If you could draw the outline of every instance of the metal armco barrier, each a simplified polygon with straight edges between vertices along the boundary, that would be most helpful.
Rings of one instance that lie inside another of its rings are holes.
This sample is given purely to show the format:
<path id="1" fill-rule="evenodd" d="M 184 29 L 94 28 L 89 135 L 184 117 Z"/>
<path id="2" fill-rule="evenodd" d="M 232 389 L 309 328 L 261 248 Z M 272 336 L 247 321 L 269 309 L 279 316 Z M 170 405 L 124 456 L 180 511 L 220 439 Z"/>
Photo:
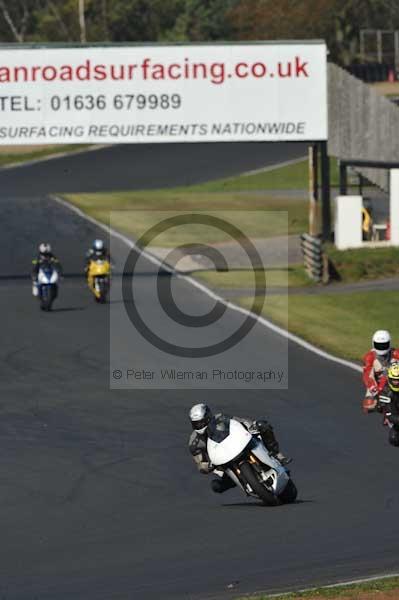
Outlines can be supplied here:
<path id="1" fill-rule="evenodd" d="M 328 283 L 328 259 L 323 251 L 323 244 L 320 238 L 304 233 L 301 236 L 301 247 L 304 259 L 305 268 L 310 278 L 317 282 Z"/>

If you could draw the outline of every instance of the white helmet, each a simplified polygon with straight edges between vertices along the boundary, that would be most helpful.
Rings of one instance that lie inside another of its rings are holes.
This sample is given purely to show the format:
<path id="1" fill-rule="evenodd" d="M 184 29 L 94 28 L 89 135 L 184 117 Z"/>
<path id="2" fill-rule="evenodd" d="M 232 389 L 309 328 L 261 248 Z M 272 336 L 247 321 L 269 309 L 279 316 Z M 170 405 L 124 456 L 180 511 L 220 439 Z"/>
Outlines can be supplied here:
<path id="1" fill-rule="evenodd" d="M 102 251 L 104 248 L 104 243 L 103 241 L 99 239 L 95 239 L 93 243 L 93 249 L 97 251 Z"/>
<path id="2" fill-rule="evenodd" d="M 390 351 L 391 347 L 391 337 L 389 332 L 385 330 L 377 330 L 374 334 L 372 338 L 373 347 L 377 355 L 382 356 L 386 355 Z"/>
<path id="3" fill-rule="evenodd" d="M 48 243 L 41 243 L 39 246 L 39 253 L 42 254 L 50 254 L 51 252 L 51 245 Z"/>
<path id="4" fill-rule="evenodd" d="M 192 424 L 193 429 L 200 435 L 204 434 L 212 418 L 212 413 L 209 407 L 205 404 L 201 403 L 193 406 L 190 410 L 189 416 Z"/>

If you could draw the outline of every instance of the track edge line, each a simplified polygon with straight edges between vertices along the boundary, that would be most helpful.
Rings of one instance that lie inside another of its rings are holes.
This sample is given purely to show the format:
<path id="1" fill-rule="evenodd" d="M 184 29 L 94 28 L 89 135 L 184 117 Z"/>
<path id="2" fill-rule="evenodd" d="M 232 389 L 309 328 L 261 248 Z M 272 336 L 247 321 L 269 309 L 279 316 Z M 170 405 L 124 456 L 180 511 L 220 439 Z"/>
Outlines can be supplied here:
<path id="1" fill-rule="evenodd" d="M 259 594 L 264 595 L 266 594 L 268 598 L 277 598 L 288 595 L 300 593 L 307 593 L 322 589 L 331 589 L 340 588 L 348 586 L 354 586 L 369 583 L 376 581 L 390 579 L 399 577 L 399 573 L 388 573 L 390 574 L 375 575 L 351 580 L 347 580 L 333 584 L 321 585 L 317 587 L 312 587 L 296 589 L 292 589 L 288 591 L 269 594 L 263 591 L 258 591 L 254 593 L 244 595 L 242 598 L 246 598 L 250 599 Z"/>
<path id="2" fill-rule="evenodd" d="M 38 158 L 14 163 L 6 164 L 0 167 L 0 172 L 12 170 L 27 167 L 33 166 L 39 164 L 50 161 L 65 158 L 70 156 L 72 157 L 80 154 L 93 152 L 101 150 L 112 146 L 109 144 L 95 144 L 87 148 L 83 148 L 69 151 L 59 152 Z"/>
<path id="3" fill-rule="evenodd" d="M 362 373 L 362 367 L 358 364 L 331 354 L 321 349 L 302 338 L 275 324 L 264 317 L 256 315 L 250 311 L 231 302 L 218 295 L 205 285 L 199 282 L 189 275 L 183 274 L 176 269 L 169 266 L 160 260 L 155 256 L 146 250 L 141 249 L 133 240 L 109 226 L 88 215 L 82 210 L 58 195 L 51 193 L 48 197 L 88 221 L 100 228 L 110 236 L 116 237 L 128 246 L 141 254 L 152 263 L 160 267 L 186 281 L 216 301 L 220 302 L 230 309 L 245 315 L 251 317 L 266 328 L 324 359 Z"/>

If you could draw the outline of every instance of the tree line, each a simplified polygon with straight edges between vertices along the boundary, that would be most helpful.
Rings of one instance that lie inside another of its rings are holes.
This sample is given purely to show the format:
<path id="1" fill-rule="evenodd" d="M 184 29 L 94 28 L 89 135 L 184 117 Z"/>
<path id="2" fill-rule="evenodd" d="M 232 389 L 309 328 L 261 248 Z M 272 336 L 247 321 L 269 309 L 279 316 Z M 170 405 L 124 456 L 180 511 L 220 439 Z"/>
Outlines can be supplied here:
<path id="1" fill-rule="evenodd" d="M 361 29 L 399 29 L 399 2 L 395 0 L 0 0 L 0 42 L 180 42 L 291 39 L 309 39 L 320 38 L 326 40 L 332 59 L 342 64 L 349 64 L 359 59 L 359 34 Z"/>

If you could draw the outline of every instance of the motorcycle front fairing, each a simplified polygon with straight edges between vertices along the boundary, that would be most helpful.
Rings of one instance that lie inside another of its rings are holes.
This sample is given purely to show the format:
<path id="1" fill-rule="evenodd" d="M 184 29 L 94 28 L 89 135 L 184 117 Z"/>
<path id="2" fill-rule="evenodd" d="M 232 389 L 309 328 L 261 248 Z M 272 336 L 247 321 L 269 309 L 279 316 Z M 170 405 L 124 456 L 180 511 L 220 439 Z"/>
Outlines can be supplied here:
<path id="1" fill-rule="evenodd" d="M 110 274 L 110 264 L 108 260 L 98 259 L 91 261 L 89 268 L 89 275 L 93 277 L 108 277 Z"/>
<path id="2" fill-rule="evenodd" d="M 87 279 L 90 290 L 91 288 L 97 297 L 106 289 L 108 288 L 109 284 L 110 276 L 111 272 L 110 267 L 110 262 L 107 260 L 101 259 L 91 259 L 89 266 Z"/>
<path id="3" fill-rule="evenodd" d="M 254 469 L 258 472 L 260 478 L 274 494 L 279 495 L 285 488 L 289 480 L 289 474 L 282 464 L 270 455 L 259 436 L 253 435 L 240 423 L 226 416 L 222 415 L 213 421 L 209 427 L 208 434 L 207 449 L 209 458 L 213 466 L 222 468 L 230 478 L 248 494 L 248 490 L 244 488 L 231 465 L 241 455 L 252 464 Z"/>
<path id="4" fill-rule="evenodd" d="M 39 270 L 37 279 L 38 291 L 38 295 L 40 298 L 49 297 L 55 298 L 57 294 L 58 286 L 58 280 L 59 278 L 58 271 L 52 267 L 44 267 Z"/>
<path id="5" fill-rule="evenodd" d="M 56 269 L 50 268 L 46 268 L 48 269 L 40 269 L 38 274 L 38 278 L 37 280 L 39 285 L 55 285 L 58 281 L 58 273 Z"/>
<path id="6" fill-rule="evenodd" d="M 226 418 L 216 423 L 214 429 L 210 428 L 207 444 L 207 450 L 210 461 L 215 467 L 227 465 L 235 459 L 242 453 L 252 440 L 252 436 L 241 423 L 230 418 Z"/>

